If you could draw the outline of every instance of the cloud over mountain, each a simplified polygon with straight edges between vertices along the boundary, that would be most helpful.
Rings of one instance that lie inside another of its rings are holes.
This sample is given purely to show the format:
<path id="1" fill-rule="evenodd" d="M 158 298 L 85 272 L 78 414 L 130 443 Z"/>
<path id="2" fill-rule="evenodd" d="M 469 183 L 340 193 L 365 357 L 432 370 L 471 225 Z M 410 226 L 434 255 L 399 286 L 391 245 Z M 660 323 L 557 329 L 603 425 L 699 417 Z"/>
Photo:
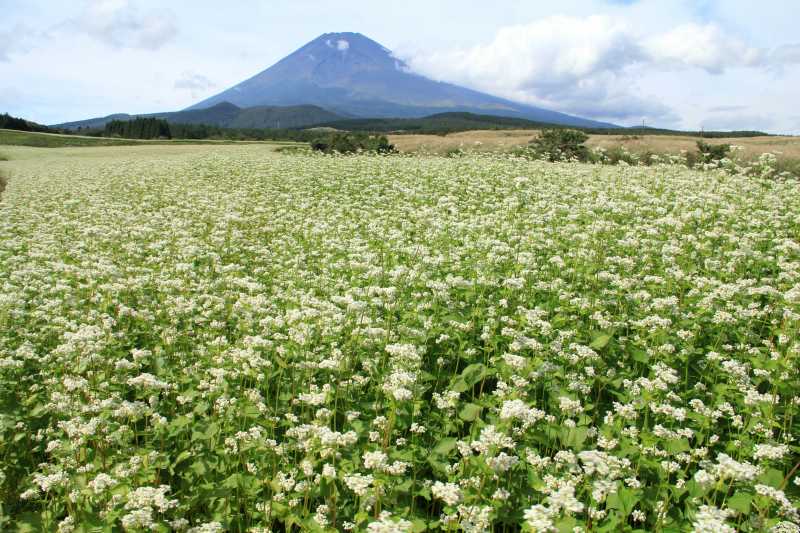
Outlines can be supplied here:
<path id="1" fill-rule="evenodd" d="M 657 34 L 640 33 L 625 18 L 603 15 L 584 17 L 552 16 L 529 23 L 501 28 L 490 41 L 473 46 L 439 51 L 421 51 L 407 50 L 401 55 L 413 69 L 435 79 L 446 80 L 533 104 L 547 106 L 566 112 L 586 115 L 590 104 L 593 111 L 589 116 L 607 119 L 628 119 L 646 116 L 657 121 L 671 121 L 678 118 L 668 106 L 638 90 L 636 79 L 643 72 L 700 69 L 712 75 L 724 73 L 727 69 L 772 67 L 800 62 L 800 45 L 785 45 L 772 50 L 752 46 L 714 24 L 686 23 Z"/>

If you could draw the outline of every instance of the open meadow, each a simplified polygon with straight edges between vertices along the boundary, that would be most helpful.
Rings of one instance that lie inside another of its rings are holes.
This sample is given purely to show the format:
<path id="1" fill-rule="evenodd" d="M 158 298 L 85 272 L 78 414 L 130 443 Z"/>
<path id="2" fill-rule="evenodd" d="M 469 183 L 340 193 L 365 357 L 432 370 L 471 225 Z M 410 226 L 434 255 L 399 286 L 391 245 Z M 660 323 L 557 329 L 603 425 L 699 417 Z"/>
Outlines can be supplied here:
<path id="1" fill-rule="evenodd" d="M 270 144 L 201 146 L 165 144 L 82 148 L 2 147 L 0 170 L 11 176 L 0 202 L 0 530 L 7 531 L 251 531 L 296 531 L 795 532 L 800 491 L 800 189 L 796 181 L 693 171 L 680 166 L 609 166 L 526 161 L 495 153 L 462 157 L 281 154 Z"/>
<path id="2" fill-rule="evenodd" d="M 743 147 L 740 156 L 749 159 L 754 159 L 766 152 L 772 152 L 785 159 L 800 160 L 800 137 L 780 136 L 742 137 L 702 139 L 698 137 L 677 135 L 594 135 L 589 136 L 587 147 L 609 149 L 622 146 L 632 153 L 680 154 L 681 150 L 690 151 L 696 150 L 696 142 L 701 139 L 713 144 L 729 144 Z M 421 135 L 407 134 L 389 136 L 391 142 L 404 152 L 416 152 L 445 153 L 450 150 L 460 149 L 474 151 L 508 151 L 514 148 L 527 145 L 531 139 L 535 138 L 538 132 L 534 130 L 479 130 L 451 133 L 445 136 L 425 134 Z"/>

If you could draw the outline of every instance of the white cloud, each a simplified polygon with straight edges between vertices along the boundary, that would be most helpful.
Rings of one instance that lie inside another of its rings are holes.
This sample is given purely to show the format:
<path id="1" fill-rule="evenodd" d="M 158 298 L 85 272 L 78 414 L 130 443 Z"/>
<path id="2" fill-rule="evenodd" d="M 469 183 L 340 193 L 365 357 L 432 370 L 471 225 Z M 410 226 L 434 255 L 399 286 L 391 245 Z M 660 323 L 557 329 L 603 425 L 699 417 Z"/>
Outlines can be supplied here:
<path id="1" fill-rule="evenodd" d="M 194 73 L 190 71 L 185 71 L 180 75 L 182 76 L 175 81 L 174 87 L 178 89 L 200 90 L 204 90 L 215 87 L 216 84 L 206 77 L 200 74 Z"/>
<path id="2" fill-rule="evenodd" d="M 176 16 L 168 9 L 155 9 L 141 11 L 127 0 L 92 0 L 79 18 L 69 20 L 66 25 L 86 34 L 99 41 L 115 48 L 134 48 L 156 50 L 175 38 L 177 33 Z"/>
<path id="3" fill-rule="evenodd" d="M 41 36 L 30 27 L 17 23 L 14 27 L 5 31 L 0 31 L 0 61 L 10 61 L 12 55 L 26 53 L 34 47 L 37 40 Z"/>
<path id="4" fill-rule="evenodd" d="M 775 130 L 778 125 L 775 119 L 767 115 L 761 114 L 726 113 L 722 114 L 717 114 L 700 122 L 701 127 L 706 130 L 751 130 L 766 131 Z"/>
<path id="5" fill-rule="evenodd" d="M 747 106 L 737 105 L 721 105 L 717 106 L 713 106 L 708 109 L 708 112 L 713 113 L 726 112 L 743 111 L 749 108 Z"/>
<path id="6" fill-rule="evenodd" d="M 414 71 L 436 79 L 454 82 L 523 102 L 599 119 L 638 122 L 643 119 L 649 122 L 677 124 L 679 119 L 665 102 L 640 90 L 637 81 L 649 73 L 679 70 L 698 70 L 711 74 L 722 74 L 728 69 L 770 67 L 800 62 L 800 45 L 786 45 L 772 50 L 751 46 L 714 24 L 681 24 L 655 34 L 639 31 L 623 17 L 606 15 L 585 17 L 553 16 L 522 25 L 509 26 L 499 30 L 489 42 L 469 47 L 438 52 L 407 51 L 403 56 Z"/>
<path id="7" fill-rule="evenodd" d="M 337 43 L 337 49 L 340 51 L 346 51 L 349 49 L 350 45 L 348 41 L 346 40 L 338 40 Z"/>
<path id="8" fill-rule="evenodd" d="M 800 64 L 800 43 L 793 44 L 789 44 L 780 46 L 773 50 L 770 56 L 771 63 L 777 65 L 781 65 Z"/>
<path id="9" fill-rule="evenodd" d="M 727 34 L 714 24 L 702 25 L 691 23 L 679 26 L 667 32 L 645 40 L 642 44 L 650 61 L 661 66 L 688 67 L 697 67 L 714 74 L 723 73 L 727 68 L 740 67 L 754 67 L 764 64 L 768 55 L 766 50 L 749 46 L 740 40 Z"/>
<path id="10" fill-rule="evenodd" d="M 202 96 L 217 86 L 214 82 L 205 76 L 191 71 L 184 71 L 179 78 L 175 82 L 173 87 L 177 89 L 188 90 L 192 98 L 196 99 Z"/>
<path id="11" fill-rule="evenodd" d="M 557 89 L 566 84 L 606 71 L 616 71 L 638 60 L 641 54 L 625 26 L 607 16 L 594 16 L 582 19 L 562 16 L 554 16 L 525 25 L 502 28 L 490 43 L 459 50 L 416 54 L 406 59 L 411 67 L 428 75 L 441 78 L 456 77 L 460 80 L 478 84 L 491 80 L 494 85 L 520 89 L 535 89 L 539 92 Z"/>

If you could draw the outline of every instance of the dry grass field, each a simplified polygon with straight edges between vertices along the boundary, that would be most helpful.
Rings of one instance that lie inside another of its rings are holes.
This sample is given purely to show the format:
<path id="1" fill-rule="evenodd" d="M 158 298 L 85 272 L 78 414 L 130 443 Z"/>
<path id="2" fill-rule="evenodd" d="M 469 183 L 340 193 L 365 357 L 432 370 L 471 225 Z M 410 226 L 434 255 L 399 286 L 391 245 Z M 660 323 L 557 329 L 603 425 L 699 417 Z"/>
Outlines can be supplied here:
<path id="1" fill-rule="evenodd" d="M 527 144 L 538 132 L 530 130 L 483 130 L 455 133 L 444 136 L 432 135 L 390 135 L 390 142 L 404 152 L 420 152 L 443 153 L 449 150 L 458 148 L 483 151 L 502 151 Z M 592 135 L 588 143 L 592 147 L 602 147 L 607 149 L 617 146 L 625 146 L 629 151 L 637 153 L 651 152 L 676 154 L 683 150 L 695 150 L 698 137 L 654 135 L 650 136 Z M 725 143 L 744 147 L 742 155 L 747 158 L 755 157 L 765 152 L 772 152 L 787 159 L 800 159 L 800 137 L 775 137 L 713 139 L 707 140 L 712 144 Z"/>

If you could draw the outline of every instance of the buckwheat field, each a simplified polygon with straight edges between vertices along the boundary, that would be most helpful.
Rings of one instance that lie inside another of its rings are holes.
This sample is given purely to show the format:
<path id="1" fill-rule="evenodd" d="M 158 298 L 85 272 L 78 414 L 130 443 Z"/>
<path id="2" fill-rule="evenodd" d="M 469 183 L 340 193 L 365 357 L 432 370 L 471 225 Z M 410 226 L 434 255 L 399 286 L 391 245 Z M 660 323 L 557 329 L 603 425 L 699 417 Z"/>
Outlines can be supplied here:
<path id="1" fill-rule="evenodd" d="M 800 479 L 800 188 L 797 181 L 692 171 L 680 166 L 616 167 L 529 162 L 491 154 L 458 158 L 286 155 L 246 146 L 197 147 L 170 154 L 113 148 L 52 151 L 54 160 L 17 166 L 0 201 L 0 525 L 3 531 L 123 531 L 260 532 L 277 531 L 799 532 Z"/>

